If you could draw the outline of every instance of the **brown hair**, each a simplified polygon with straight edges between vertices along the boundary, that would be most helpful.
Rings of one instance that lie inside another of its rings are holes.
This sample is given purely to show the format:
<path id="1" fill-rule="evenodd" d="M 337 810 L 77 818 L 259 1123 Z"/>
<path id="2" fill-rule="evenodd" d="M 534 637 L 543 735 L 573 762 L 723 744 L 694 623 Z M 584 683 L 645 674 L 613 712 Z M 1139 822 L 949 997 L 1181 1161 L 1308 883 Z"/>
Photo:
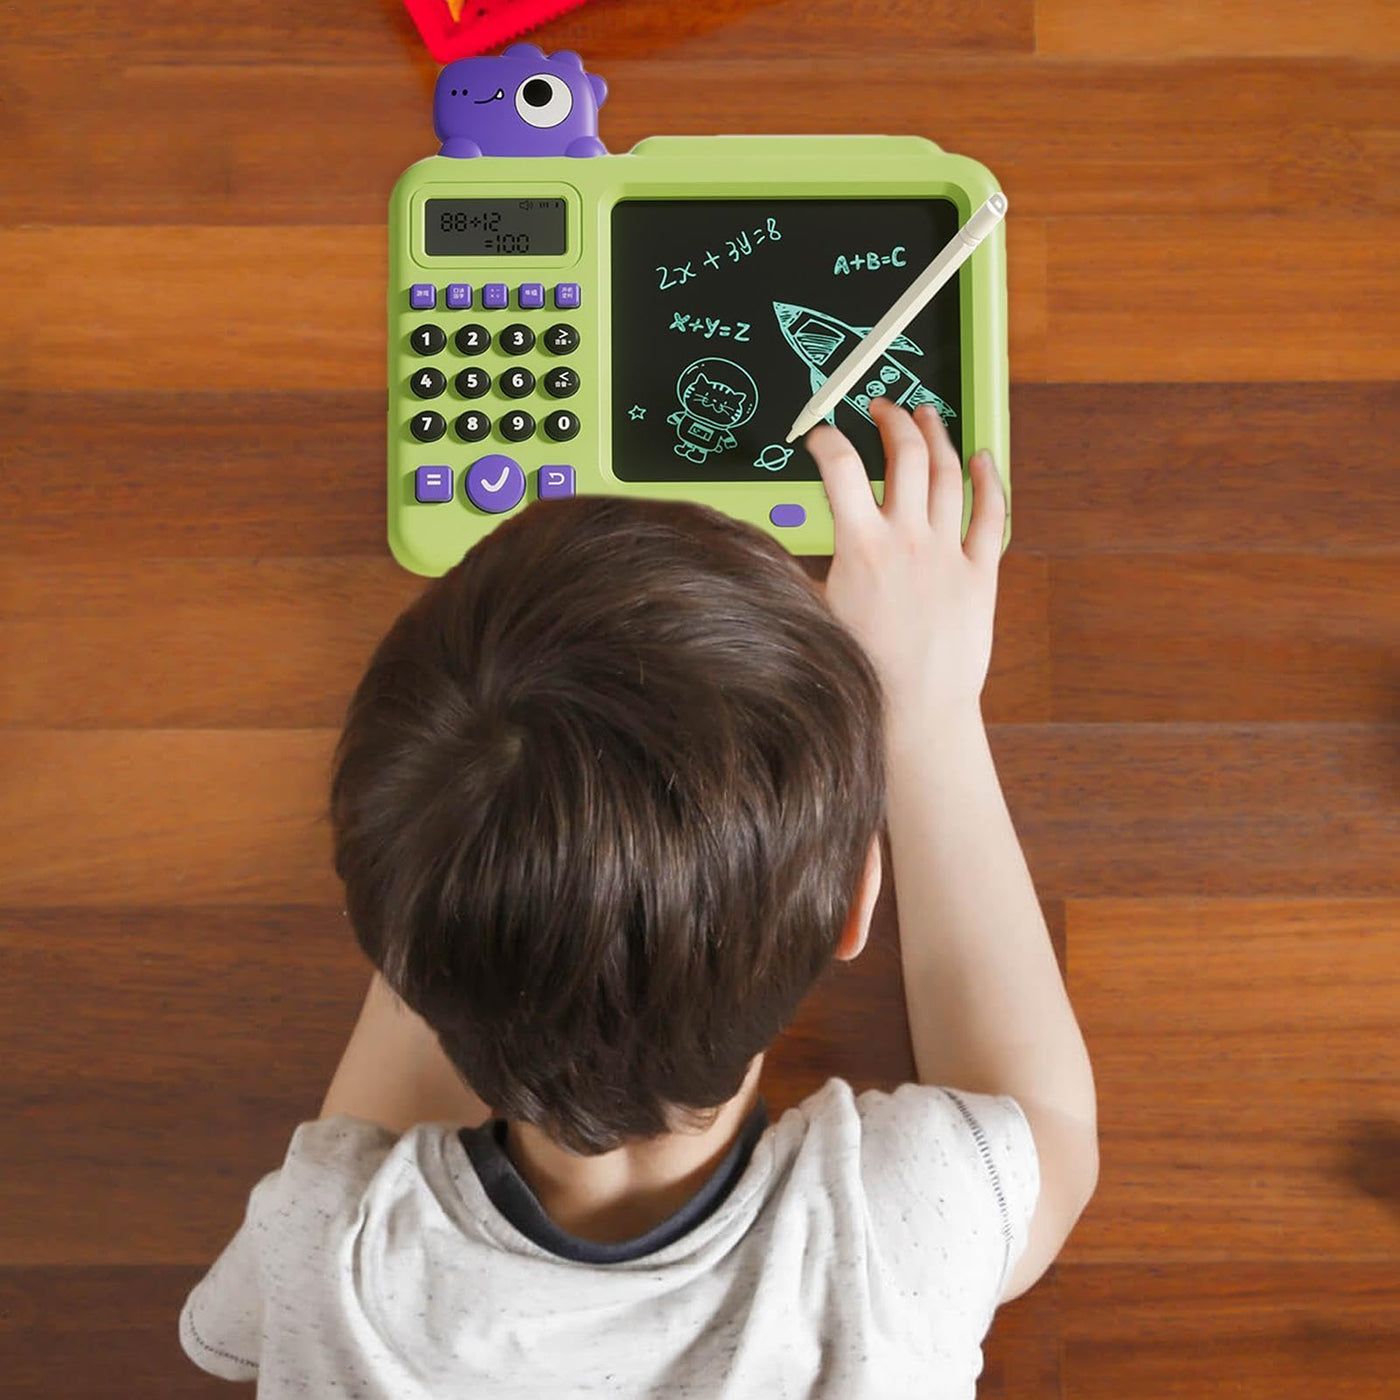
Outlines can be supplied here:
<path id="1" fill-rule="evenodd" d="M 396 993 L 435 1030 L 445 1055 L 495 1113 L 539 1126 L 553 1141 L 586 1156 L 673 1131 L 672 1112 L 695 1128 L 738 1091 L 752 1058 L 770 1045 L 833 956 L 884 808 L 882 694 L 869 659 L 789 553 L 758 529 L 695 504 L 592 495 L 532 504 L 481 540 L 403 612 L 380 643 L 352 698 L 333 762 L 330 801 L 335 866 L 358 943 Z"/>

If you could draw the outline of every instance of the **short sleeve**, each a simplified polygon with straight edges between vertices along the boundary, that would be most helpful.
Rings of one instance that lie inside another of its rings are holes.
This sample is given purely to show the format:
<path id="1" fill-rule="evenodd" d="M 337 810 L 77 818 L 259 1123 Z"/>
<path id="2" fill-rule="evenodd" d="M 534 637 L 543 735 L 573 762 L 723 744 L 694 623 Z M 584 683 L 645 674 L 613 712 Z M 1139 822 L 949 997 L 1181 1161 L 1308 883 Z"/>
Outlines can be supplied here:
<path id="1" fill-rule="evenodd" d="M 963 1299 L 971 1311 L 984 1312 L 988 1326 L 1013 1268 L 1025 1252 L 1040 1189 L 1039 1163 L 1029 1123 L 1016 1099 L 906 1083 L 890 1094 L 869 1090 L 855 1099 L 862 1122 L 861 1167 L 871 1219 L 878 1229 L 922 1233 L 935 1254 L 963 1284 Z M 940 1279 L 941 1288 L 955 1286 Z"/>
<path id="2" fill-rule="evenodd" d="M 188 1297 L 179 1316 L 179 1340 L 186 1355 L 201 1369 L 217 1377 L 233 1381 L 257 1380 L 263 1323 L 264 1297 L 260 1277 L 259 1236 L 266 1218 L 269 1198 L 275 1191 L 280 1170 L 264 1177 L 251 1192 L 241 1227 Z"/>
<path id="3" fill-rule="evenodd" d="M 198 1367 L 222 1379 L 245 1381 L 257 1379 L 265 1329 L 290 1307 L 304 1306 L 328 1267 L 326 1257 L 331 1239 L 352 1220 L 368 1185 L 399 1137 L 378 1125 L 346 1115 L 301 1124 L 294 1133 L 281 1168 L 264 1176 L 252 1189 L 241 1228 L 188 1297 L 179 1317 L 179 1337 L 183 1350 Z"/>

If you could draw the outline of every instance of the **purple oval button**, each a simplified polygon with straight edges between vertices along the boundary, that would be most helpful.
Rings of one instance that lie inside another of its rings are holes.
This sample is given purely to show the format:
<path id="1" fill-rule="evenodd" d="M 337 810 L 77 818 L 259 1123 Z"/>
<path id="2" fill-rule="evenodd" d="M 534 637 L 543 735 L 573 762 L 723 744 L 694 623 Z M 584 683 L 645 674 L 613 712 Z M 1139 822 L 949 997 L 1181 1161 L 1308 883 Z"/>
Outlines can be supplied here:
<path id="1" fill-rule="evenodd" d="M 525 492 L 525 476 L 522 468 L 515 460 L 503 454 L 488 454 L 476 460 L 467 471 L 464 479 L 467 496 L 479 509 L 491 513 L 501 513 L 512 509 L 521 501 Z"/>
<path id="2" fill-rule="evenodd" d="M 789 503 L 776 505 L 770 510 L 770 520 L 775 526 L 784 527 L 796 527 L 805 523 L 806 516 L 805 509 L 802 505 Z"/>

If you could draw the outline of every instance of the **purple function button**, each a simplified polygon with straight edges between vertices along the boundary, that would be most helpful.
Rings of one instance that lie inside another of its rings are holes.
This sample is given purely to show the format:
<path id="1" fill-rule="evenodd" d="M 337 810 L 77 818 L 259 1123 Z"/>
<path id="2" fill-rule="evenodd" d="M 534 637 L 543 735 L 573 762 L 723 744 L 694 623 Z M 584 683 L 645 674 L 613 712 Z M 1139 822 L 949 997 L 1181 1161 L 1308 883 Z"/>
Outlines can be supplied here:
<path id="1" fill-rule="evenodd" d="M 507 284 L 501 283 L 488 283 L 483 285 L 482 292 L 482 307 L 490 309 L 502 309 L 509 307 L 509 289 Z"/>
<path id="2" fill-rule="evenodd" d="M 489 513 L 502 513 L 515 507 L 525 495 L 525 479 L 523 469 L 515 460 L 503 454 L 489 454 L 476 460 L 469 469 L 465 477 L 466 492 L 470 500 L 480 509 Z"/>
<path id="3" fill-rule="evenodd" d="M 770 512 L 770 519 L 773 524 L 780 527 L 794 527 L 802 525 L 806 518 L 805 508 L 799 504 L 780 504 L 774 506 Z"/>
<path id="4" fill-rule="evenodd" d="M 580 285 L 575 283 L 560 283 L 555 286 L 554 292 L 555 308 L 560 309 L 577 309 L 580 305 Z"/>
<path id="5" fill-rule="evenodd" d="M 412 284 L 410 291 L 410 304 L 412 309 L 419 310 L 433 309 L 436 304 L 436 288 L 434 284 Z"/>
<path id="6" fill-rule="evenodd" d="M 571 465 L 544 465 L 539 470 L 538 493 L 539 499 L 558 499 L 575 495 L 575 468 Z"/>
<path id="7" fill-rule="evenodd" d="M 417 467 L 415 474 L 415 497 L 419 503 L 440 503 L 451 502 L 453 495 L 453 473 L 451 467 L 444 465 L 426 465 Z"/>
<path id="8" fill-rule="evenodd" d="M 519 305 L 522 309 L 538 309 L 544 307 L 544 285 L 537 283 L 520 284 L 518 291 Z"/>
<path id="9" fill-rule="evenodd" d="M 469 309 L 472 305 L 472 284 L 452 283 L 447 286 L 446 293 L 446 300 L 448 309 Z"/>

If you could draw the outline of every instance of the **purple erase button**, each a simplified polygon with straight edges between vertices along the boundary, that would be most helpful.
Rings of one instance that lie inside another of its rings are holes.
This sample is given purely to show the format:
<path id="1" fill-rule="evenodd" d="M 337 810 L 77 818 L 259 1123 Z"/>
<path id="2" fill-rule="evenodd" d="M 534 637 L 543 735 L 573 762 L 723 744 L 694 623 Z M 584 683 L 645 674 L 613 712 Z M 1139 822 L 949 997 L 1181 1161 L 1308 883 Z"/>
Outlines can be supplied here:
<path id="1" fill-rule="evenodd" d="M 555 499 L 573 496 L 575 492 L 575 471 L 573 465 L 544 465 L 539 470 L 538 493 L 539 499 Z"/>
<path id="2" fill-rule="evenodd" d="M 805 508 L 799 504 L 780 504 L 774 506 L 770 512 L 770 520 L 775 526 L 784 527 L 794 527 L 802 525 L 806 518 Z"/>
<path id="3" fill-rule="evenodd" d="M 451 467 L 443 465 L 426 465 L 417 467 L 415 474 L 415 499 L 421 503 L 440 503 L 451 502 L 453 495 L 453 473 Z"/>
<path id="4" fill-rule="evenodd" d="M 472 305 L 472 284 L 452 283 L 447 286 L 446 293 L 446 301 L 448 309 L 469 309 Z"/>
<path id="5" fill-rule="evenodd" d="M 466 492 L 470 500 L 480 509 L 489 513 L 502 513 L 515 507 L 523 498 L 525 490 L 525 479 L 523 470 L 515 460 L 503 454 L 489 454 L 476 460 L 468 470 L 465 480 Z"/>
<path id="6" fill-rule="evenodd" d="M 562 283 L 556 285 L 554 291 L 554 300 L 556 309 L 577 309 L 580 305 L 580 285 L 575 283 Z"/>
<path id="7" fill-rule="evenodd" d="M 410 304 L 412 309 L 419 310 L 433 309 L 436 304 L 436 288 L 434 284 L 412 284 L 410 291 Z"/>
<path id="8" fill-rule="evenodd" d="M 544 307 L 544 285 L 537 283 L 528 283 L 519 285 L 518 294 L 519 306 L 523 309 L 538 309 Z"/>
<path id="9" fill-rule="evenodd" d="M 490 309 L 502 309 L 509 307 L 509 289 L 507 284 L 501 283 L 489 283 L 482 286 L 482 307 Z"/>

